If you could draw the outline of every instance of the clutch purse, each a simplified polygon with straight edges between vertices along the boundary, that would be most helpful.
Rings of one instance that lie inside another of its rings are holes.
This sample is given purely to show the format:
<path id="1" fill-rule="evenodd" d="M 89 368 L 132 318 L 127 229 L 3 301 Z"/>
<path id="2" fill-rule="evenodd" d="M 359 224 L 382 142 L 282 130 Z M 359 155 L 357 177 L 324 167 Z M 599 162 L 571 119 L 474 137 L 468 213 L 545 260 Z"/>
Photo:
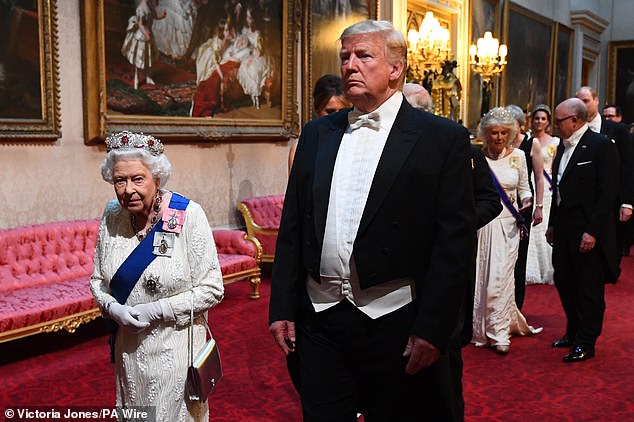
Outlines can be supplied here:
<path id="1" fill-rule="evenodd" d="M 205 318 L 205 326 L 210 338 L 194 359 L 193 349 L 193 294 L 192 296 L 192 306 L 189 331 L 189 342 L 190 364 L 187 371 L 186 386 L 186 391 L 190 400 L 197 401 L 205 401 L 223 375 L 221 361 L 218 346 L 211 333 L 208 323 Z"/>

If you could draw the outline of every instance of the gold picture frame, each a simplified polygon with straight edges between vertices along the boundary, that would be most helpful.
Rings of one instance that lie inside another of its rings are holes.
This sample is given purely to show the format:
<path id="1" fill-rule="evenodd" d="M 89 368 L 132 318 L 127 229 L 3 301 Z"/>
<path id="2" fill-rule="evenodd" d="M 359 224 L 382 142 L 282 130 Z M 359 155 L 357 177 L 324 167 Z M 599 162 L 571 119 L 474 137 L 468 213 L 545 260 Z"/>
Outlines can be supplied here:
<path id="1" fill-rule="evenodd" d="M 313 0 L 304 2 L 304 24 L 303 49 L 304 53 L 303 62 L 303 102 L 303 111 L 302 116 L 304 124 L 314 117 L 313 102 L 312 94 L 314 85 L 317 79 L 327 73 L 340 75 L 339 60 L 339 49 L 338 38 L 346 27 L 358 21 L 369 19 L 376 19 L 378 15 L 379 0 L 362 0 L 355 2 L 355 6 L 349 11 L 337 11 L 334 7 L 322 6 L 325 10 L 319 10 L 319 6 L 326 3 Z"/>
<path id="2" fill-rule="evenodd" d="M 622 118 L 624 122 L 630 122 L 634 121 L 634 40 L 628 40 L 624 41 L 613 41 L 609 43 L 608 50 L 608 74 L 607 87 L 608 93 L 607 97 L 608 103 L 620 106 L 622 110 Z"/>
<path id="3" fill-rule="evenodd" d="M 555 47 L 553 70 L 553 91 L 551 105 L 553 110 L 558 104 L 571 96 L 572 65 L 574 46 L 574 30 L 558 22 L 557 21 L 555 29 L 556 39 L 554 43 Z"/>
<path id="4" fill-rule="evenodd" d="M 549 104 L 552 99 L 554 45 L 555 41 L 555 22 L 513 3 L 509 3 L 506 8 L 504 23 L 504 31 L 509 53 L 507 59 L 508 63 L 504 69 L 501 83 L 502 87 L 500 103 L 505 105 L 514 104 L 529 112 L 538 104 Z"/>
<path id="5" fill-rule="evenodd" d="M 500 29 L 500 9 L 498 0 L 474 0 L 470 2 L 470 11 L 469 15 L 470 19 L 469 32 L 470 45 L 477 43 L 477 39 L 484 36 L 484 33 L 488 31 L 492 33 L 494 37 L 499 37 Z M 475 133 L 476 129 L 481 117 L 482 91 L 481 77 L 478 73 L 474 72 L 470 65 L 466 64 L 469 68 L 466 86 L 466 90 L 469 100 L 467 103 L 466 117 L 468 129 Z M 493 82 L 497 85 L 498 81 L 497 79 Z"/>
<path id="6" fill-rule="evenodd" d="M 124 41 L 139 23 L 147 22 L 133 1 L 126 0 L 112 1 L 97 0 L 81 2 L 84 93 L 85 142 L 89 144 L 100 142 L 109 133 L 124 130 L 147 132 L 164 140 L 183 141 L 267 141 L 284 140 L 297 136 L 299 129 L 295 56 L 297 49 L 297 34 L 301 25 L 301 11 L 298 15 L 298 0 L 257 3 L 261 9 L 251 10 L 252 22 L 258 21 L 258 42 L 253 44 L 252 50 L 258 49 L 258 55 L 267 58 L 267 80 L 259 89 L 271 89 L 254 96 L 247 95 L 245 85 L 238 77 L 238 68 L 244 64 L 247 69 L 251 65 L 254 52 L 235 60 L 233 70 L 223 72 L 224 52 L 212 54 L 221 70 L 210 70 L 208 78 L 203 77 L 194 57 L 200 57 L 203 44 L 211 46 L 212 36 L 228 40 L 239 38 L 242 25 L 246 25 L 246 8 L 231 10 L 225 8 L 225 1 L 219 0 L 195 3 L 197 10 L 176 13 L 159 4 L 152 3 L 152 24 L 171 19 L 189 19 L 190 37 L 187 45 L 167 44 L 168 48 L 182 47 L 180 53 L 173 53 L 161 48 L 159 42 L 165 38 L 159 35 L 157 27 L 152 25 L 151 40 L 154 57 L 149 61 L 152 67 L 143 68 L 132 65 L 123 48 Z M 200 112 L 203 95 L 210 92 L 215 96 L 208 116 Z M 132 84 L 128 78 L 133 73 L 146 81 L 145 86 Z M 231 38 L 222 32 L 223 24 L 226 31 L 233 30 Z"/>
<path id="7" fill-rule="evenodd" d="M 57 8 L 57 0 L 36 0 L 32 9 L 7 3 L 0 6 L 0 83 L 0 141 L 55 141 L 61 136 L 60 119 Z"/>

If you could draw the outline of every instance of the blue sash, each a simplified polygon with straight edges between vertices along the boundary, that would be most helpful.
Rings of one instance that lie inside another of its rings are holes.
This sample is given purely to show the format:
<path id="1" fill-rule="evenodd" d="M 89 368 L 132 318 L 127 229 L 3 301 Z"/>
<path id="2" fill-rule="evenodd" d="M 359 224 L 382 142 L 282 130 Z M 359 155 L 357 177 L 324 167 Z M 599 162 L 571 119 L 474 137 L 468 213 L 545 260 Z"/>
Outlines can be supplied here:
<path id="1" fill-rule="evenodd" d="M 544 171 L 543 169 L 543 174 L 545 178 L 549 184 L 549 190 L 552 191 L 553 189 L 552 184 L 552 180 L 550 176 L 545 169 Z"/>
<path id="2" fill-rule="evenodd" d="M 159 221 L 150 232 L 132 252 L 117 270 L 110 283 L 110 287 L 112 294 L 120 304 L 124 304 L 132 290 L 144 271 L 157 256 L 153 253 L 153 240 L 156 233 L 164 231 L 162 221 Z M 170 200 L 169 209 L 185 210 L 190 200 L 174 192 Z"/>
<path id="3" fill-rule="evenodd" d="M 525 224 L 525 220 L 524 218 L 511 202 L 510 199 L 501 185 L 494 172 L 490 170 L 491 176 L 492 174 L 493 183 L 503 203 L 515 219 L 517 223 L 520 230 L 522 236 L 528 235 L 528 229 Z"/>

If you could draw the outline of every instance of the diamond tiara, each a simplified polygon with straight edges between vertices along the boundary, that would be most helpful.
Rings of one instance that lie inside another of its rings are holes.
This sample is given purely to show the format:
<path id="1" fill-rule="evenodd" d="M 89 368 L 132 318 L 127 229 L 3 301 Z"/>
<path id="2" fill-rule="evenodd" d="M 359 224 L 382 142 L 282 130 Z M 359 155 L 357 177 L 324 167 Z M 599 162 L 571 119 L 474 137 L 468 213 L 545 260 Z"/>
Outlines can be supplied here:
<path id="1" fill-rule="evenodd" d="M 135 133 L 127 131 L 123 131 L 109 135 L 106 139 L 106 150 L 109 152 L 114 149 L 132 149 L 137 148 L 144 149 L 154 156 L 157 156 L 163 153 L 164 149 L 163 144 L 157 139 L 152 136 L 141 133 Z"/>

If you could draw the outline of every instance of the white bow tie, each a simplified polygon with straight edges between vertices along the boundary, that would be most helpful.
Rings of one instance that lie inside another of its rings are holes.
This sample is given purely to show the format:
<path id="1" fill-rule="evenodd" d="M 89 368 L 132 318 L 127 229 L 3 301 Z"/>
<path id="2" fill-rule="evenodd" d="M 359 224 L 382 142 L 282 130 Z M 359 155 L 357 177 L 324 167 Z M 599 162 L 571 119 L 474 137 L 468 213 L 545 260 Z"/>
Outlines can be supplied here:
<path id="1" fill-rule="evenodd" d="M 354 110 L 348 113 L 348 119 L 351 130 L 354 130 L 362 126 L 367 126 L 374 129 L 380 129 L 380 116 L 378 112 L 372 112 L 367 114 L 363 114 L 358 111 Z"/>

